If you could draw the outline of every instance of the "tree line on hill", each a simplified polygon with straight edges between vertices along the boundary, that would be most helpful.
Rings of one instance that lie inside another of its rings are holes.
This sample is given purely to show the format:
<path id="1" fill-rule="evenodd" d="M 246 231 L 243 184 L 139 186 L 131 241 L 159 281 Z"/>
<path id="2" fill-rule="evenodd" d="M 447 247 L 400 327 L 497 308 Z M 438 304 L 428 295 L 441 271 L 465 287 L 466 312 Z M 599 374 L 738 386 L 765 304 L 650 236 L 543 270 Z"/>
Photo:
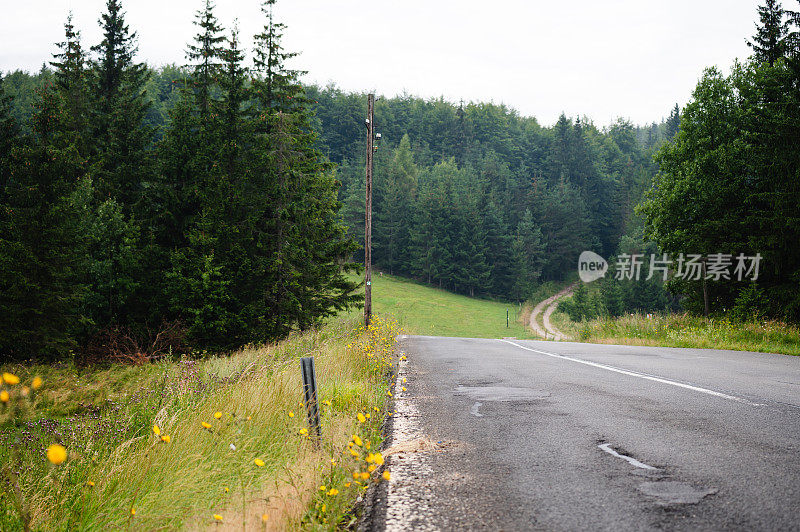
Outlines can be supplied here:
<path id="1" fill-rule="evenodd" d="M 677 106 L 664 122 L 640 128 L 623 119 L 601 130 L 585 118 L 569 118 L 562 114 L 552 127 L 541 126 L 535 118 L 523 117 L 505 106 L 489 103 L 453 104 L 442 99 L 429 100 L 405 96 L 376 100 L 375 129 L 383 134 L 375 156 L 373 188 L 373 261 L 377 267 L 390 273 L 409 276 L 461 293 L 524 301 L 542 281 L 563 281 L 576 273 L 578 255 L 589 248 L 607 256 L 616 253 L 622 235 L 641 232 L 641 224 L 634 219 L 633 210 L 658 169 L 651 156 L 677 132 L 679 120 Z M 339 165 L 338 176 L 342 183 L 343 218 L 354 235 L 363 235 L 365 137 L 363 123 L 365 94 L 343 92 L 333 86 L 307 88 L 307 94 L 314 100 L 322 150 Z"/>
<path id="2" fill-rule="evenodd" d="M 136 61 L 136 33 L 128 28 L 120 0 L 108 0 L 100 19 L 103 39 L 87 51 L 69 17 L 51 68 L 31 77 L 17 73 L 0 78 L 0 354 L 4 358 L 60 359 L 76 351 L 132 357 L 184 348 L 230 349 L 247 343 L 272 341 L 359 302 L 354 283 L 345 275 L 354 246 L 339 218 L 338 185 L 331 162 L 318 150 L 311 107 L 298 81 L 300 73 L 285 67 L 292 54 L 281 48 L 282 25 L 272 17 L 273 0 L 264 1 L 265 29 L 255 37 L 253 60 L 247 63 L 235 29 L 226 33 L 215 18 L 211 1 L 205 0 L 195 20 L 198 34 L 187 50 L 188 67 L 170 69 L 171 80 L 155 79 L 150 68 Z"/>

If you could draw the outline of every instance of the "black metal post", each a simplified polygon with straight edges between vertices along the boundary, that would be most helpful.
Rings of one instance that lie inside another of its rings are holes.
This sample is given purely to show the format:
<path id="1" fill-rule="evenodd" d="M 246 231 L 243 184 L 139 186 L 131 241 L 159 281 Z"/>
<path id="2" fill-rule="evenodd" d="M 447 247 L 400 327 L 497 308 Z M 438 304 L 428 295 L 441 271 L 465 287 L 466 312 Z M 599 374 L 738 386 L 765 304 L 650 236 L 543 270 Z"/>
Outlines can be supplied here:
<path id="1" fill-rule="evenodd" d="M 317 398 L 317 390 L 314 361 L 314 357 L 303 357 L 301 360 L 301 367 L 303 383 L 304 399 L 308 417 L 310 430 L 310 434 L 314 435 L 312 438 L 317 448 L 319 448 L 321 436 L 321 431 Z"/>

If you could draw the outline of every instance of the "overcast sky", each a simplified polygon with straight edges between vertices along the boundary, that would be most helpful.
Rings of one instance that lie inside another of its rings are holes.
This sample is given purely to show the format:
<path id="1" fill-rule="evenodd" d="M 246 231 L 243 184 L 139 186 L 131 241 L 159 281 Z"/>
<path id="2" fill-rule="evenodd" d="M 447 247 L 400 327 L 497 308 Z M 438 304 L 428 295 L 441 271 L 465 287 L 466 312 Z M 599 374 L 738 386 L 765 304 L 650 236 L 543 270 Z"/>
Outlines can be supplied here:
<path id="1" fill-rule="evenodd" d="M 332 81 L 345 90 L 372 91 L 389 96 L 405 92 L 425 98 L 443 96 L 450 100 L 502 102 L 549 126 L 562 111 L 571 116 L 586 115 L 601 127 L 622 116 L 640 124 L 661 120 L 675 103 L 685 104 L 704 67 L 717 65 L 727 72 L 733 60 L 750 55 L 744 40 L 755 32 L 756 0 L 545 0 L 457 0 L 375 0 L 371 2 L 348 0 L 282 0 L 275 13 L 288 26 L 283 43 L 288 50 L 303 52 L 291 66 L 309 71 L 304 80 L 325 84 Z M 54 43 L 63 39 L 63 23 L 70 9 L 87 48 L 101 40 L 97 20 L 106 2 L 102 0 L 2 0 L 13 5 L 0 20 L 0 70 L 37 70 L 54 52 Z M 139 34 L 139 58 L 150 64 L 183 63 L 186 44 L 192 37 L 194 13 L 205 0 L 124 0 L 129 26 Z M 264 26 L 258 0 L 216 0 L 216 15 L 227 28 L 238 18 L 242 39 L 250 48 L 250 36 Z"/>

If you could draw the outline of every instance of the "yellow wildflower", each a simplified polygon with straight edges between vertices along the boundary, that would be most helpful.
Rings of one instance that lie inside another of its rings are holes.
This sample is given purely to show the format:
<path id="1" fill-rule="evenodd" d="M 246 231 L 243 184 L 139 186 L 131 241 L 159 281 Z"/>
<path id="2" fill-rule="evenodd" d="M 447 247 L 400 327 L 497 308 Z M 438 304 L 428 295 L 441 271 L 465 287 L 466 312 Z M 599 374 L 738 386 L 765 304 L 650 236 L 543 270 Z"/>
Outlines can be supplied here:
<path id="1" fill-rule="evenodd" d="M 167 444 L 170 443 L 171 439 L 169 435 L 165 435 L 161 436 L 161 441 L 162 441 Z"/>
<path id="2" fill-rule="evenodd" d="M 266 513 L 265 513 L 261 515 L 262 522 L 267 522 L 269 518 L 269 515 Z"/>
<path id="3" fill-rule="evenodd" d="M 323 503 L 321 507 L 321 512 L 326 512 L 326 504 Z"/>
<path id="4" fill-rule="evenodd" d="M 361 445 L 362 447 L 362 441 L 358 435 L 353 435 L 352 439 L 355 444 L 360 447 Z"/>
<path id="5" fill-rule="evenodd" d="M 404 377 L 402 380 L 402 384 L 403 383 L 405 384 L 407 381 L 406 377 L 405 379 Z"/>
<path id="6" fill-rule="evenodd" d="M 90 480 L 86 482 L 86 485 L 90 487 L 94 487 L 96 483 Z"/>
<path id="7" fill-rule="evenodd" d="M 136 509 L 132 507 L 130 510 L 130 514 L 131 516 L 135 516 L 136 512 Z"/>
<path id="8" fill-rule="evenodd" d="M 378 465 L 382 465 L 384 463 L 384 459 L 381 453 L 375 453 L 374 458 L 374 463 Z"/>
<path id="9" fill-rule="evenodd" d="M 328 488 L 324 485 L 321 485 L 319 488 L 320 491 L 326 491 L 327 489 Z"/>
<path id="10" fill-rule="evenodd" d="M 259 467 L 263 467 L 265 465 L 264 461 L 258 458 L 257 457 L 254 461 L 254 464 Z"/>
<path id="11" fill-rule="evenodd" d="M 391 391 L 389 390 L 387 390 L 387 395 L 390 397 L 394 396 L 393 395 Z"/>
<path id="12" fill-rule="evenodd" d="M 1 392 L 0 390 L 0 401 L 4 403 L 6 403 L 10 400 L 10 396 L 8 392 L 6 390 L 2 390 Z"/>
<path id="13" fill-rule="evenodd" d="M 354 471 L 352 474 L 353 479 L 356 480 L 359 478 L 360 478 L 360 472 L 358 471 Z"/>
<path id="14" fill-rule="evenodd" d="M 360 411 L 357 416 L 357 418 L 360 423 L 364 423 L 366 420 L 365 416 Z"/>
<path id="15" fill-rule="evenodd" d="M 370 474 L 367 472 L 361 472 L 360 476 L 361 480 L 367 481 L 370 477 Z"/>
<path id="16" fill-rule="evenodd" d="M 402 387 L 402 390 L 403 392 L 407 391 L 406 387 Z"/>
<path id="17" fill-rule="evenodd" d="M 387 470 L 385 470 L 382 475 L 382 478 L 387 481 L 391 480 L 390 479 L 390 472 Z"/>
<path id="18" fill-rule="evenodd" d="M 364 447 L 368 450 L 370 449 L 371 443 L 368 441 L 366 441 L 364 445 Z"/>
<path id="19" fill-rule="evenodd" d="M 332 458 L 330 461 L 332 465 L 336 465 L 336 460 Z"/>
<path id="20" fill-rule="evenodd" d="M 160 436 L 161 432 L 159 427 L 157 425 L 153 425 L 152 429 L 153 433 L 157 436 Z"/>
<path id="21" fill-rule="evenodd" d="M 373 463 L 374 461 L 374 454 L 372 453 L 368 453 L 367 457 L 365 459 L 366 462 L 369 463 Z"/>
<path id="22" fill-rule="evenodd" d="M 344 487 L 349 487 L 351 486 L 351 482 L 348 482 L 344 484 Z"/>
<path id="23" fill-rule="evenodd" d="M 230 491 L 228 487 L 225 487 L 224 490 L 225 493 L 229 493 L 229 491 Z"/>
<path id="24" fill-rule="evenodd" d="M 201 422 L 202 427 L 209 430 L 211 429 L 211 424 L 207 422 L 203 421 L 204 422 Z"/>
<path id="25" fill-rule="evenodd" d="M 288 413 L 288 417 L 291 418 L 293 418 L 295 415 L 293 411 L 289 411 Z"/>
<path id="26" fill-rule="evenodd" d="M 214 514 L 213 517 L 216 521 L 222 521 L 223 518 L 222 515 L 218 514 Z"/>
<path id="27" fill-rule="evenodd" d="M 18 384 L 20 380 L 19 377 L 13 374 L 6 372 L 2 373 L 2 378 L 5 383 L 9 385 L 14 385 Z"/>
<path id="28" fill-rule="evenodd" d="M 307 435 L 308 432 L 306 428 L 302 428 L 299 430 L 299 434 L 304 436 Z"/>
<path id="29" fill-rule="evenodd" d="M 221 419 L 222 415 L 222 412 L 219 411 L 214 413 L 214 418 L 218 420 Z"/>
<path id="30" fill-rule="evenodd" d="M 42 385 L 43 383 L 42 379 L 38 376 L 37 376 L 32 380 L 31 387 L 35 390 L 39 389 Z"/>
<path id="31" fill-rule="evenodd" d="M 368 468 L 368 472 L 371 473 L 375 471 L 376 467 L 374 464 L 371 464 Z"/>
<path id="32" fill-rule="evenodd" d="M 63 463 L 66 459 L 67 455 L 66 450 L 62 445 L 57 444 L 53 444 L 48 447 L 47 452 L 47 457 L 50 462 L 56 465 Z"/>
<path id="33" fill-rule="evenodd" d="M 333 488 L 332 488 L 328 491 L 327 495 L 330 496 L 334 496 L 338 494 L 339 493 L 337 489 Z"/>

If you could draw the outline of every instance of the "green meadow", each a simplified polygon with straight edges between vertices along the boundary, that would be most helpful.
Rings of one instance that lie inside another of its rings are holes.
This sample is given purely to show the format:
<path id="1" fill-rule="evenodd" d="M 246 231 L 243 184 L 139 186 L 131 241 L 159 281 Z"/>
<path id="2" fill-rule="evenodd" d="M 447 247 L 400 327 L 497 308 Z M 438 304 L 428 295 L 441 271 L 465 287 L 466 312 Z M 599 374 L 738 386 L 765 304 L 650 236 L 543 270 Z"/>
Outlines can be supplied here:
<path id="1" fill-rule="evenodd" d="M 519 339 L 537 337 L 523 325 L 523 306 L 513 303 L 472 298 L 455 294 L 406 279 L 385 275 L 373 275 L 372 289 L 373 313 L 385 316 L 393 316 L 406 333 L 420 335 L 491 338 L 515 337 Z M 508 327 L 506 327 L 506 313 L 507 309 L 509 317 Z M 362 311 L 353 311 L 353 315 Z"/>

